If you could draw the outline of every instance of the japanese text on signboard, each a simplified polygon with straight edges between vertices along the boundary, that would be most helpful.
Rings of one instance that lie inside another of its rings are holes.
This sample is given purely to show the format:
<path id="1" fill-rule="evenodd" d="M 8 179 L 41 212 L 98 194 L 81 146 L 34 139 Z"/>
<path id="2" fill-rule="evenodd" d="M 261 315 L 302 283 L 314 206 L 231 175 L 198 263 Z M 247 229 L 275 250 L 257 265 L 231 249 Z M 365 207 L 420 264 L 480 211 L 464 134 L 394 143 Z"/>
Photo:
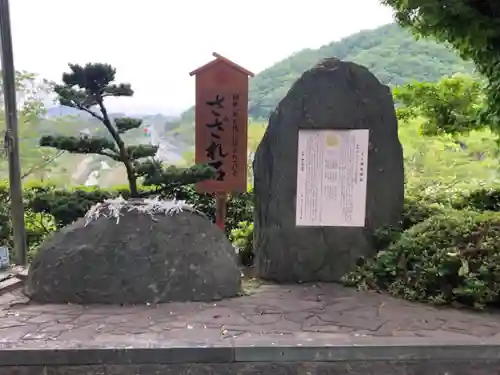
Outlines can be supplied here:
<path id="1" fill-rule="evenodd" d="M 219 93 L 204 102 L 208 108 L 210 115 L 204 125 L 207 131 L 205 134 L 209 134 L 204 151 L 207 159 L 207 163 L 216 170 L 216 181 L 225 181 L 227 177 L 227 173 L 230 173 L 232 177 L 237 178 L 240 172 L 241 163 L 239 159 L 241 152 L 239 149 L 243 145 L 246 153 L 246 145 L 240 143 L 240 139 L 243 134 L 240 134 L 241 113 L 240 112 L 240 93 L 225 94 Z M 247 166 L 243 165 L 244 169 Z"/>
<path id="2" fill-rule="evenodd" d="M 239 99 L 239 94 L 232 94 L 232 168 L 231 168 L 233 176 L 237 176 L 238 172 L 238 141 L 239 137 L 238 120 L 239 115 L 238 111 Z"/>
<path id="3" fill-rule="evenodd" d="M 224 103 L 225 97 L 221 95 L 217 94 L 213 100 L 206 101 L 206 105 L 210 107 L 213 121 L 205 124 L 205 125 L 209 130 L 210 137 L 208 146 L 205 150 L 206 157 L 208 158 L 208 164 L 214 168 L 217 172 L 216 181 L 224 181 L 226 173 L 224 170 L 225 165 L 224 161 L 228 154 L 228 153 L 223 150 L 224 125 L 229 122 L 228 116 L 224 116 Z"/>

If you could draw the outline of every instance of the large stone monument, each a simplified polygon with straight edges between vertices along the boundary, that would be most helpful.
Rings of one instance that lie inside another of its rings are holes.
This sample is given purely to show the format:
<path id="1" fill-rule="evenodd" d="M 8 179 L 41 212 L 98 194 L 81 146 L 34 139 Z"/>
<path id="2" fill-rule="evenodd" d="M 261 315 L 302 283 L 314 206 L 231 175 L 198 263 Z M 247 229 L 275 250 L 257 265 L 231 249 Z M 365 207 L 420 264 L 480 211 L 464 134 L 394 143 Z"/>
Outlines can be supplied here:
<path id="1" fill-rule="evenodd" d="M 254 244 L 256 255 L 256 269 L 258 277 L 279 282 L 338 281 L 344 274 L 354 267 L 359 258 L 374 255 L 373 232 L 379 228 L 399 225 L 404 201 L 404 177 L 402 149 L 398 136 L 397 122 L 391 91 L 363 66 L 330 57 L 302 75 L 271 115 L 268 128 L 256 152 L 254 163 L 255 192 L 256 198 Z"/>

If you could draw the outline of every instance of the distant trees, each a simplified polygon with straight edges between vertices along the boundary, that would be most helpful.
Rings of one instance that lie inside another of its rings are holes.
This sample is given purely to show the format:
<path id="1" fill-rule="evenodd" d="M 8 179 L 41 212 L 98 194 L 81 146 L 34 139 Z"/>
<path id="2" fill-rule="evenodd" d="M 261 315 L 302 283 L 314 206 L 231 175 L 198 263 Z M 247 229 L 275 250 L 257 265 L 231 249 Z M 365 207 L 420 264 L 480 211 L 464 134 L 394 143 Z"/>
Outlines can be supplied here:
<path id="1" fill-rule="evenodd" d="M 440 0 L 381 0 L 383 4 L 389 5 L 394 9 L 397 22 L 404 27 L 409 28 L 419 36 L 431 36 L 442 42 L 449 43 L 463 58 L 473 60 L 479 72 L 487 78 L 487 84 L 486 110 L 482 114 L 482 123 L 488 122 L 494 132 L 500 133 L 500 29 L 499 25 L 500 13 L 500 2 L 496 0 L 471 1 L 467 0 L 455 0 L 446 4 Z"/>
<path id="2" fill-rule="evenodd" d="M 393 90 L 394 99 L 400 105 L 397 110 L 398 118 L 402 120 L 407 120 L 419 117 L 424 119 L 421 130 L 423 134 L 428 136 L 446 134 L 454 135 L 466 132 L 482 126 L 479 116 L 485 105 L 485 98 L 482 82 L 470 76 L 462 75 L 456 75 L 451 77 L 445 77 L 436 82 L 413 82 L 397 87 Z"/>
<path id="3" fill-rule="evenodd" d="M 396 112 L 400 123 L 400 137 L 404 146 L 406 173 L 407 181 L 415 185 L 433 185 L 437 183 L 463 183 L 475 178 L 484 181 L 496 179 L 498 166 L 497 153 L 498 147 L 492 133 L 487 130 L 476 131 L 487 126 L 481 123 L 480 115 L 485 105 L 484 85 L 482 81 L 470 76 L 456 75 L 449 77 L 444 77 L 437 82 L 413 82 L 394 88 L 393 93 L 397 108 Z"/>
<path id="4" fill-rule="evenodd" d="M 37 126 L 41 117 L 45 112 L 44 102 L 48 100 L 53 88 L 52 84 L 32 73 L 21 71 L 17 71 L 15 76 L 16 86 L 16 96 L 18 107 L 18 133 L 20 144 L 20 159 L 22 170 L 22 175 L 25 177 L 35 174 L 41 174 L 45 168 L 61 154 L 50 150 L 39 148 L 37 144 Z M 4 112 L 3 94 L 0 84 L 0 145 L 3 149 L 3 145 L 6 128 Z M 0 159 L 0 178 L 7 178 L 7 161 L 5 157 Z"/>

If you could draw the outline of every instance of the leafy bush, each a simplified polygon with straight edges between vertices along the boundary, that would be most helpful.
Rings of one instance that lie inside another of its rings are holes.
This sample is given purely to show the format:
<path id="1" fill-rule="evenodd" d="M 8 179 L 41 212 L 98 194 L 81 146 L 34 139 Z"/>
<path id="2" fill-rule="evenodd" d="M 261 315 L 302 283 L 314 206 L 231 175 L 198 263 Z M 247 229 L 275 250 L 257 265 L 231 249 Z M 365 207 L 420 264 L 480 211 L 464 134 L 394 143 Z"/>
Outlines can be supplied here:
<path id="1" fill-rule="evenodd" d="M 238 250 L 239 259 L 241 264 L 245 266 L 249 266 L 253 265 L 254 256 L 253 245 L 254 224 L 248 221 L 244 221 L 239 223 L 237 227 L 231 231 L 230 239 L 233 244 Z"/>
<path id="2" fill-rule="evenodd" d="M 401 233 L 415 225 L 422 222 L 432 216 L 444 211 L 445 207 L 441 204 L 432 202 L 432 201 L 421 195 L 411 195 L 407 194 L 405 198 L 401 222 L 399 227 L 395 228 L 381 228 L 375 231 L 374 236 L 374 245 L 377 250 L 383 250 L 400 237 Z"/>
<path id="3" fill-rule="evenodd" d="M 0 187 L 0 245 L 4 246 L 8 244 L 12 229 L 11 227 L 10 214 L 10 205 L 9 192 L 8 188 L 5 184 L 1 184 Z"/>
<path id="4" fill-rule="evenodd" d="M 36 191 L 28 203 L 28 207 L 35 212 L 48 214 L 52 215 L 58 228 L 63 227 L 71 223 L 84 216 L 85 214 L 93 205 L 106 199 L 116 197 L 121 194 L 124 198 L 128 197 L 128 192 L 127 188 L 118 188 L 107 190 L 92 188 L 79 187 L 71 190 L 61 189 L 45 189 Z"/>
<path id="5" fill-rule="evenodd" d="M 454 207 L 458 209 L 470 209 L 478 211 L 500 211 L 500 186 L 491 186 L 489 187 L 481 187 L 466 193 L 459 197 L 453 204 Z"/>
<path id="6" fill-rule="evenodd" d="M 52 233 L 57 229 L 53 217 L 49 215 L 41 213 L 35 213 L 28 210 L 25 214 L 25 224 L 27 240 L 28 252 L 28 262 L 32 259 L 42 242 Z"/>
<path id="7" fill-rule="evenodd" d="M 239 223 L 245 221 L 253 221 L 253 216 L 254 198 L 253 191 L 248 191 L 250 192 L 233 194 L 228 202 L 226 220 L 226 232 L 228 236 L 233 229 L 237 228 Z M 171 190 L 162 192 L 162 196 L 165 198 L 183 200 L 190 204 L 192 204 L 195 208 L 204 213 L 215 223 L 216 207 L 214 198 L 211 194 L 198 193 L 193 186 L 182 186 L 171 189 Z"/>
<path id="8" fill-rule="evenodd" d="M 56 229 L 54 223 L 52 216 L 41 213 L 37 213 L 30 210 L 27 204 L 25 206 L 25 225 L 27 240 L 28 251 L 29 260 L 38 247 L 45 238 Z M 7 183 L 0 183 L 0 245 L 13 249 L 13 230 L 11 222 L 9 188 Z M 25 203 L 31 198 L 35 196 L 34 192 L 38 190 L 41 191 L 42 187 L 32 186 L 28 186 L 25 190 Z"/>
<path id="9" fill-rule="evenodd" d="M 446 304 L 455 301 L 478 308 L 491 304 L 500 304 L 500 213 L 448 210 L 431 217 L 403 232 L 398 239 L 385 250 L 378 253 L 376 257 L 345 276 L 344 280 L 347 285 L 356 285 L 361 288 L 368 288 L 385 290 L 392 294 L 412 300 L 428 301 L 433 303 Z"/>

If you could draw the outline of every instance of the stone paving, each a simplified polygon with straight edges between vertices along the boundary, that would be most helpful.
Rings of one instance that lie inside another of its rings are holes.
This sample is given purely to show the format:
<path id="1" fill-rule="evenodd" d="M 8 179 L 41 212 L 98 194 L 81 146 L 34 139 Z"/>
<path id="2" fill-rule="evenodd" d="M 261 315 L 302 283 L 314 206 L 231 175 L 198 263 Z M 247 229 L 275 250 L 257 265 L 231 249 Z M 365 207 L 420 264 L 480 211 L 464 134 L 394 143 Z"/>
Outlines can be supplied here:
<path id="1" fill-rule="evenodd" d="M 19 290 L 0 296 L 0 348 L 53 348 L 109 346 L 136 346 L 150 347 L 156 345 L 206 345 L 211 346 L 240 345 L 247 346 L 269 344 L 292 343 L 296 345 L 308 345 L 311 341 L 342 344 L 351 342 L 355 338 L 363 338 L 375 344 L 381 340 L 399 343 L 420 341 L 424 343 L 441 341 L 453 343 L 470 342 L 500 344 L 500 313 L 481 313 L 417 304 L 370 292 L 361 292 L 334 284 L 316 284 L 312 285 L 260 285 L 252 294 L 232 299 L 211 303 L 176 303 L 122 307 L 118 306 L 41 305 L 28 303 Z"/>

